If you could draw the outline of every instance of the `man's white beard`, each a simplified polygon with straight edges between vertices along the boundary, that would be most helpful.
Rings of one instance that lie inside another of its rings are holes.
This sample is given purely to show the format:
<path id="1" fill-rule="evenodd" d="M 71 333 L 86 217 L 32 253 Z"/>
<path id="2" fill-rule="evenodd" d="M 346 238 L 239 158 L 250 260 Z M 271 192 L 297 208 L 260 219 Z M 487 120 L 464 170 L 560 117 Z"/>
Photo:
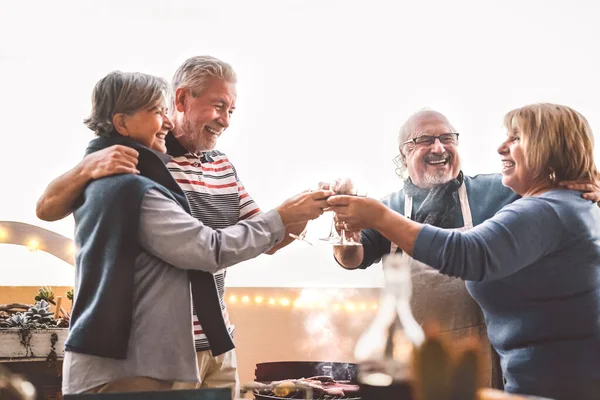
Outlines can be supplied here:
<path id="1" fill-rule="evenodd" d="M 447 171 L 441 171 L 436 174 L 432 174 L 425 172 L 423 176 L 423 180 L 426 186 L 425 189 L 429 189 L 438 186 L 442 185 L 452 180 L 453 178 L 451 173 Z"/>
<path id="2" fill-rule="evenodd" d="M 181 130 L 182 134 L 186 136 L 186 141 L 187 146 L 184 146 L 187 150 L 193 153 L 198 153 L 206 151 L 211 150 L 215 147 L 215 143 L 208 141 L 202 136 L 202 132 L 188 119 L 184 119 L 181 124 Z"/>

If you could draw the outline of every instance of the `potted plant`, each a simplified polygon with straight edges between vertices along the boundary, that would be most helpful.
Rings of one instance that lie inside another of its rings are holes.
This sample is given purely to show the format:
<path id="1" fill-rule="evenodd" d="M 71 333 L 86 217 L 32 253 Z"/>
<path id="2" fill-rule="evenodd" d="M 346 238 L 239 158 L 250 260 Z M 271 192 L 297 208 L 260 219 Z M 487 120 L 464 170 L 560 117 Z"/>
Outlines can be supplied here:
<path id="1" fill-rule="evenodd" d="M 64 341 L 66 340 L 70 315 L 60 305 L 62 299 L 60 296 L 55 299 L 53 292 L 49 287 L 42 287 L 35 298 L 36 302 L 32 305 L 15 303 L 4 305 L 0 305 L 0 309 L 5 317 L 0 316 L 0 359 L 22 359 L 45 358 L 49 361 L 54 361 L 64 354 Z M 50 304 L 54 304 L 56 309 L 54 313 L 50 310 Z"/>

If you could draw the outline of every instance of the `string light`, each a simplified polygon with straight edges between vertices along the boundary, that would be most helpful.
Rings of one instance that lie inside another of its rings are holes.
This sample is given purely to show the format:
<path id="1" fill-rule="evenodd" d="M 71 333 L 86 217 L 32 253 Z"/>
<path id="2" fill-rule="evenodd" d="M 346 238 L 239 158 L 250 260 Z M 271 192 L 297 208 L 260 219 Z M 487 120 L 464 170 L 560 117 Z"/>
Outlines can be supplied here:
<path id="1" fill-rule="evenodd" d="M 233 295 L 229 295 L 229 303 L 232 304 L 240 303 L 248 304 L 252 302 L 257 305 L 267 304 L 270 306 L 275 306 L 277 305 L 285 307 L 292 306 L 298 309 L 314 309 L 338 311 L 355 312 L 360 310 L 363 311 L 370 309 L 378 309 L 378 303 L 373 303 L 370 305 L 364 302 L 354 302 L 350 301 L 343 303 L 328 304 L 327 302 L 323 301 L 315 302 L 307 301 L 301 298 L 291 300 L 285 297 L 278 298 L 270 297 L 267 299 L 259 294 L 253 297 L 247 295 L 239 296 Z"/>
<path id="2" fill-rule="evenodd" d="M 279 305 L 285 307 L 292 305 L 296 308 L 301 308 L 312 309 L 317 308 L 323 310 L 329 309 L 335 311 L 344 310 L 348 312 L 353 312 L 357 310 L 364 310 L 371 309 L 375 310 L 379 307 L 377 303 L 373 303 L 369 306 L 364 302 L 359 303 L 347 302 L 342 304 L 336 303 L 332 305 L 326 302 L 319 293 L 313 293 L 312 296 L 307 297 L 304 290 L 302 295 L 298 298 L 291 301 L 285 297 L 278 298 L 270 297 L 266 300 L 263 296 L 257 295 L 252 298 L 257 306 L 266 303 L 270 306 L 274 306 Z M 29 251 L 34 252 L 40 250 L 41 244 L 38 238 L 32 238 L 26 242 L 25 246 Z M 233 304 L 241 302 L 247 304 L 251 302 L 251 297 L 247 295 L 239 297 L 235 295 L 229 295 L 229 303 Z M 9 231 L 0 225 L 0 242 L 5 241 L 9 236 Z M 76 248 L 74 241 L 69 241 L 66 247 L 67 252 L 71 254 L 75 254 Z"/>
<path id="3" fill-rule="evenodd" d="M 32 252 L 39 250 L 39 243 L 37 240 L 33 239 L 28 242 L 27 243 L 26 247 Z"/>

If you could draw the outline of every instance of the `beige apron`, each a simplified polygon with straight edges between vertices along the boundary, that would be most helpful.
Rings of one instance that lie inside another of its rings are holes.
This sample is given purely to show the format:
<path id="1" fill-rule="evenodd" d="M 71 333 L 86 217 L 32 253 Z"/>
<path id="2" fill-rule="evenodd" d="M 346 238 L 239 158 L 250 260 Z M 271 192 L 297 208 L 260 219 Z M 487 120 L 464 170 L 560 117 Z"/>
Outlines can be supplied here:
<path id="1" fill-rule="evenodd" d="M 491 350 L 485 328 L 483 315 L 478 305 L 467 292 L 464 281 L 460 279 L 447 276 L 403 253 L 410 261 L 413 285 L 413 292 L 411 302 L 411 309 L 416 320 L 420 323 L 433 319 L 439 324 L 444 336 L 451 340 L 473 336 L 478 338 L 482 344 L 482 384 L 486 386 L 500 387 L 497 378 L 492 379 L 492 371 L 497 374 L 496 367 L 492 368 L 493 364 Z M 464 223 L 463 227 L 455 230 L 465 231 L 473 227 L 472 217 L 464 182 L 458 189 L 458 194 Z M 411 219 L 413 204 L 413 199 L 409 196 L 405 196 L 404 216 Z M 395 253 L 398 248 L 393 242 L 390 247 L 390 253 Z"/>

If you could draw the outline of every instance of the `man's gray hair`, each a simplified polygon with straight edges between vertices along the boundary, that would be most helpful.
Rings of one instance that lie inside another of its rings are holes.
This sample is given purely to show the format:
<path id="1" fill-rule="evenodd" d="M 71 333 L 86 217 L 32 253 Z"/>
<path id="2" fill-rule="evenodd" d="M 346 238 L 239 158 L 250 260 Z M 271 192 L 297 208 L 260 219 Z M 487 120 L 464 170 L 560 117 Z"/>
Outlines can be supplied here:
<path id="1" fill-rule="evenodd" d="M 230 83 L 237 83 L 237 76 L 230 64 L 211 56 L 196 56 L 188 59 L 178 68 L 173 77 L 172 86 L 173 94 L 180 87 L 190 89 L 192 96 L 196 97 L 200 95 L 206 87 L 209 80 L 214 77 L 218 78 Z M 174 95 L 171 97 L 174 99 Z"/>

